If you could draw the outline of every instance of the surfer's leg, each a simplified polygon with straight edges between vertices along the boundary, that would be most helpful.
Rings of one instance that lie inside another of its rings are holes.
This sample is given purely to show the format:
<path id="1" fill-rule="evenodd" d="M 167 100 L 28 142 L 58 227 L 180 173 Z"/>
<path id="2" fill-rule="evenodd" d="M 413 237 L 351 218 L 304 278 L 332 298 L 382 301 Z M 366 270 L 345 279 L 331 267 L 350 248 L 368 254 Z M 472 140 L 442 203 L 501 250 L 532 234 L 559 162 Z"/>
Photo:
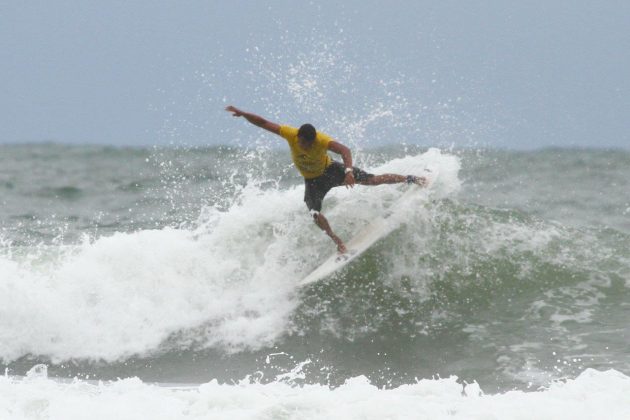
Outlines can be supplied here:
<path id="1" fill-rule="evenodd" d="M 391 174 L 375 175 L 367 172 L 357 167 L 353 167 L 353 173 L 355 180 L 358 184 L 375 186 L 375 185 L 400 183 L 407 182 L 407 177 L 401 175 Z"/>
<path id="2" fill-rule="evenodd" d="M 360 185 L 373 185 L 371 186 L 386 184 L 393 184 L 407 182 L 407 177 L 405 176 L 393 174 L 384 174 L 380 175 L 373 175 L 357 181 Z"/>
<path id="3" fill-rule="evenodd" d="M 317 226 L 325 232 L 335 243 L 340 253 L 346 253 L 346 248 L 343 242 L 332 230 L 326 218 L 320 213 L 324 197 L 333 185 L 330 180 L 325 177 L 320 177 L 318 178 L 305 180 L 305 193 L 304 200 L 313 217 L 313 219 Z"/>
<path id="4" fill-rule="evenodd" d="M 376 175 L 366 174 L 369 175 L 361 178 L 354 177 L 359 184 L 373 186 L 385 184 L 410 183 L 414 183 L 421 186 L 426 186 L 426 178 L 411 175 L 407 176 L 394 174 L 388 174 Z"/>
<path id="5" fill-rule="evenodd" d="M 334 242 L 337 246 L 337 248 L 340 253 L 344 253 L 347 251 L 345 245 L 341 239 L 333 232 L 326 218 L 320 212 L 316 211 L 312 211 L 313 216 L 314 220 L 318 227 L 324 231 Z"/>

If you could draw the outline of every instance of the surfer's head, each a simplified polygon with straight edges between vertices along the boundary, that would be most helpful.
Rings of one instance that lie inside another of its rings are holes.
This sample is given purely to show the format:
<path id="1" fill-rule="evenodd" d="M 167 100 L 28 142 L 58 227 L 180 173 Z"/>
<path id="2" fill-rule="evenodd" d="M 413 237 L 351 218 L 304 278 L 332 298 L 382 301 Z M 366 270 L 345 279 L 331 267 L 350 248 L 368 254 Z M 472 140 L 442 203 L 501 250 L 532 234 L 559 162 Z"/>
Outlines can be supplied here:
<path id="1" fill-rule="evenodd" d="M 316 136 L 316 130 L 314 126 L 308 123 L 306 123 L 301 126 L 298 131 L 297 135 L 300 140 L 307 144 L 310 144 L 315 140 Z"/>

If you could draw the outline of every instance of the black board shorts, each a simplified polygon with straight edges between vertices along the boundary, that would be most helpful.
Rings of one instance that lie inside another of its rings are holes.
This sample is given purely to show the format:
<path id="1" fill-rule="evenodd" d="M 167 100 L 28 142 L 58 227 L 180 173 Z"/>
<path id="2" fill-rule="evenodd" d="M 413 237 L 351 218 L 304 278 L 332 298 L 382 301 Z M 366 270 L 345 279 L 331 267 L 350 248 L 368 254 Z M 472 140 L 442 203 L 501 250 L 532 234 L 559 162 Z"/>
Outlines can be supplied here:
<path id="1" fill-rule="evenodd" d="M 333 161 L 325 170 L 321 176 L 310 179 L 305 179 L 305 191 L 304 200 L 309 210 L 320 212 L 321 210 L 323 199 L 330 189 L 343 185 L 345 177 L 345 165 L 339 162 Z M 374 176 L 356 167 L 353 167 L 353 174 L 356 182 L 362 182 Z"/>

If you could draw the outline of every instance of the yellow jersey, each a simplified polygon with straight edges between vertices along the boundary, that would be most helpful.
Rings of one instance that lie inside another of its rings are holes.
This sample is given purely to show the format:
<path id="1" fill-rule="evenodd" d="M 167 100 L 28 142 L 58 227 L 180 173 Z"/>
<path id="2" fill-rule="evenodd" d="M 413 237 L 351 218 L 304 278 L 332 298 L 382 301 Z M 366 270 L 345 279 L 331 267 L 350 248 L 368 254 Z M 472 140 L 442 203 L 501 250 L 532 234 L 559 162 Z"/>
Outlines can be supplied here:
<path id="1" fill-rule="evenodd" d="M 311 179 L 322 175 L 325 169 L 332 163 L 332 159 L 327 155 L 328 146 L 332 139 L 326 134 L 316 131 L 316 137 L 311 148 L 307 150 L 301 148 L 297 136 L 298 128 L 285 125 L 280 125 L 280 135 L 287 140 L 290 148 L 293 162 L 301 174 L 306 179 Z"/>

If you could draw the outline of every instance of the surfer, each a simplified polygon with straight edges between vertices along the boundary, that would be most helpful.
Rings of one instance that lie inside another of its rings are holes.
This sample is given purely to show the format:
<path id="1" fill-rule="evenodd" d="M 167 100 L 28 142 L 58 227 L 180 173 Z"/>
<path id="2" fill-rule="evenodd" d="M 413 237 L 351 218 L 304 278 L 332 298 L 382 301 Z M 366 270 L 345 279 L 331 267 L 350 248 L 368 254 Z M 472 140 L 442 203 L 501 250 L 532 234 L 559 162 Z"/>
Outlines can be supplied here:
<path id="1" fill-rule="evenodd" d="M 250 123 L 283 137 L 287 141 L 290 148 L 293 162 L 305 180 L 305 191 L 304 200 L 315 222 L 335 243 L 340 254 L 346 252 L 345 244 L 332 230 L 328 221 L 321 212 L 322 202 L 328 191 L 334 187 L 344 185 L 348 188 L 353 188 L 355 183 L 374 186 L 383 184 L 410 183 L 426 186 L 427 182 L 426 178 L 410 175 L 385 174 L 379 175 L 370 174 L 359 168 L 353 166 L 351 152 L 349 148 L 334 140 L 329 136 L 317 130 L 310 124 L 304 124 L 298 128 L 271 122 L 260 116 L 243 111 L 233 106 L 227 106 L 226 111 L 231 112 L 234 117 L 243 117 Z M 330 159 L 327 150 L 341 155 L 343 163 Z"/>

